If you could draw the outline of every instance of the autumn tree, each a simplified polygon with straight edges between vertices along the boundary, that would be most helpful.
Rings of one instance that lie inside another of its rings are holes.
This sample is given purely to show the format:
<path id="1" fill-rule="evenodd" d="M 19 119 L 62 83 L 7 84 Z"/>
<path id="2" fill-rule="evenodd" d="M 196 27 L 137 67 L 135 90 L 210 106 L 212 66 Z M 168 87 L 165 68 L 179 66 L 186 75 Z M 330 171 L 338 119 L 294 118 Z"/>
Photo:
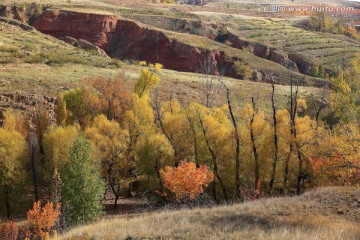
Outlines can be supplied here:
<path id="1" fill-rule="evenodd" d="M 352 123 L 341 126 L 337 126 L 330 131 L 323 131 L 319 138 L 317 151 L 316 152 L 311 159 L 311 163 L 314 171 L 315 183 L 321 186 L 332 185 L 345 186 L 350 185 L 357 186 L 360 182 L 360 157 L 357 149 L 359 148 L 360 130 L 357 124 Z"/>
<path id="2" fill-rule="evenodd" d="M 335 19 L 333 19 L 328 15 L 327 14 L 322 12 L 320 12 L 313 14 L 310 18 L 308 24 L 309 29 L 319 32 L 326 32 L 339 33 L 338 31 L 340 30 L 339 26 L 336 26 L 336 22 Z"/>
<path id="3" fill-rule="evenodd" d="M 151 181 L 150 177 L 151 178 L 155 178 L 158 182 L 157 187 L 158 185 L 161 189 L 163 186 L 162 180 L 160 174 L 160 170 L 166 166 L 171 164 L 170 162 L 173 156 L 173 150 L 168 140 L 163 134 L 155 133 L 156 134 L 151 134 L 144 138 L 140 141 L 136 148 L 137 162 L 137 167 L 139 168 L 139 172 L 142 172 L 148 176 L 149 181 Z M 149 182 L 150 186 L 151 182 Z"/>
<path id="4" fill-rule="evenodd" d="M 161 72 L 162 66 L 162 65 L 157 63 L 155 64 L 149 64 L 148 68 L 143 68 L 140 75 L 138 82 L 136 83 L 134 92 L 140 97 L 144 94 L 148 93 L 148 91 L 156 87 L 159 83 L 160 79 L 158 74 Z"/>
<path id="5" fill-rule="evenodd" d="M 0 184 L 3 191 L 3 197 L 5 204 L 8 219 L 12 219 L 12 213 L 11 196 L 13 189 L 14 183 L 22 176 L 24 168 L 23 164 L 22 159 L 27 148 L 26 142 L 23 136 L 17 131 L 16 132 L 15 124 L 13 124 L 14 116 L 10 113 L 6 113 L 4 121 L 3 126 L 0 130 Z"/>
<path id="6" fill-rule="evenodd" d="M 42 207 L 40 202 L 35 202 L 32 209 L 30 209 L 27 213 L 27 223 L 31 232 L 32 232 L 34 238 L 47 239 L 49 239 L 51 232 L 51 231 L 60 215 L 60 206 L 58 205 L 53 206 L 53 203 L 48 202 L 43 206 Z"/>
<path id="7" fill-rule="evenodd" d="M 126 86 L 126 77 L 123 75 L 118 75 L 112 78 L 99 77 L 95 78 L 88 78 L 81 81 L 82 85 L 90 90 L 93 90 L 97 94 L 98 100 L 99 105 L 98 105 L 100 112 L 106 116 L 110 120 L 115 120 L 119 122 L 122 122 L 126 111 L 130 109 L 130 94 Z"/>
<path id="8" fill-rule="evenodd" d="M 19 228 L 17 224 L 12 221 L 7 221 L 7 222 L 0 225 L 0 239 L 7 240 L 17 240 L 19 235 Z"/>
<path id="9" fill-rule="evenodd" d="M 331 107 L 335 116 L 338 120 L 340 122 L 344 124 L 354 122 L 359 122 L 360 116 L 360 108 L 358 103 L 360 99 L 359 96 L 360 86 L 359 82 L 360 76 L 360 53 L 351 61 L 351 65 L 347 68 L 343 68 L 339 75 L 332 79 L 333 87 L 334 91 L 330 95 Z"/>
<path id="10" fill-rule="evenodd" d="M 159 124 L 163 134 L 165 135 L 171 145 L 173 149 L 174 155 L 174 166 L 177 166 L 182 159 L 190 157 L 190 151 L 192 151 L 192 141 L 184 141 L 184 139 L 188 139 L 191 135 L 190 134 L 190 129 L 188 121 L 185 114 L 185 110 L 177 100 L 173 100 L 171 101 L 167 101 L 163 103 L 159 110 L 159 106 L 156 106 L 156 113 Z"/>
<path id="11" fill-rule="evenodd" d="M 91 222 L 97 219 L 101 211 L 102 207 L 100 201 L 105 191 L 103 182 L 101 177 L 99 161 L 93 157 L 93 151 L 89 142 L 82 137 L 78 137 L 71 148 L 68 160 L 60 172 L 63 185 L 61 192 L 62 200 L 61 202 L 62 212 L 65 222 L 64 223 L 67 227 Z"/>
<path id="12" fill-rule="evenodd" d="M 178 167 L 165 167 L 165 170 L 160 170 L 161 176 L 164 182 L 165 187 L 175 195 L 176 200 L 180 201 L 188 199 L 191 200 L 196 199 L 199 195 L 203 193 L 205 187 L 207 187 L 214 177 L 213 173 L 208 171 L 207 167 L 202 165 L 197 169 L 195 163 L 191 162 L 181 161 Z"/>
<path id="13" fill-rule="evenodd" d="M 240 138 L 240 133 L 236 117 L 234 112 L 234 108 L 231 97 L 231 92 L 230 88 L 226 85 L 224 81 L 220 79 L 220 83 L 222 84 L 225 89 L 226 98 L 227 106 L 231 121 L 233 129 L 233 135 L 235 142 L 235 155 L 234 159 L 235 165 L 235 189 L 234 194 L 237 198 L 241 197 L 240 194 L 240 189 L 241 185 L 240 174 L 241 161 L 240 152 L 240 143 L 241 145 Z"/>
<path id="14" fill-rule="evenodd" d="M 204 161 L 209 162 L 209 166 L 213 169 L 215 177 L 214 181 L 212 183 L 212 189 L 214 200 L 219 204 L 219 200 L 217 196 L 216 185 L 219 184 L 225 201 L 228 202 L 229 198 L 228 188 L 223 179 L 224 177 L 229 178 L 229 174 L 221 175 L 221 170 L 227 169 L 227 171 L 232 170 L 234 166 L 230 163 L 233 157 L 232 132 L 231 123 L 226 114 L 226 106 L 219 108 L 207 108 L 204 106 L 197 104 L 192 104 L 188 107 L 190 112 L 197 124 L 197 128 L 200 134 L 199 141 L 199 155 L 200 163 Z"/>
<path id="15" fill-rule="evenodd" d="M 61 93 L 58 99 L 58 103 L 55 111 L 58 115 L 57 120 L 59 125 L 70 124 L 79 124 L 84 129 L 98 113 L 99 114 L 101 109 L 101 105 L 99 97 L 96 93 L 85 88 L 78 88 L 70 90 Z"/>
<path id="16" fill-rule="evenodd" d="M 239 78 L 243 80 L 245 79 L 247 80 L 252 78 L 253 72 L 252 68 L 248 65 L 239 61 L 238 61 L 234 63 L 234 67 L 235 73 L 237 78 Z"/>
<path id="17" fill-rule="evenodd" d="M 269 173 L 271 158 L 268 153 L 274 150 L 271 128 L 269 122 L 266 120 L 267 116 L 261 109 L 256 106 L 254 97 L 252 99 L 252 103 L 247 105 L 241 109 L 240 125 L 241 133 L 242 150 L 241 154 L 244 159 L 243 162 L 242 172 L 244 185 L 242 189 L 247 192 L 247 195 L 251 192 L 256 193 L 251 197 L 256 198 L 260 195 L 261 188 L 260 190 L 261 184 L 267 180 Z M 249 196 L 243 196 L 248 198 Z"/>
<path id="18" fill-rule="evenodd" d="M 93 144 L 96 151 L 96 156 L 101 161 L 102 174 L 107 183 L 110 187 L 115 197 L 114 208 L 117 209 L 117 204 L 121 191 L 121 186 L 127 180 L 128 172 L 131 168 L 133 164 L 126 159 L 126 153 L 129 142 L 129 134 L 128 130 L 120 128 L 119 123 L 113 120 L 111 121 L 107 119 L 105 115 L 98 115 L 94 120 L 91 127 L 85 128 L 85 135 Z"/>
<path id="19" fill-rule="evenodd" d="M 68 161 L 69 155 L 73 144 L 77 138 L 79 134 L 79 127 L 70 125 L 68 126 L 52 126 L 44 133 L 43 140 L 45 160 L 44 169 L 45 169 L 44 176 L 44 180 L 49 184 L 51 180 L 54 175 L 55 171 L 59 171 Z"/>

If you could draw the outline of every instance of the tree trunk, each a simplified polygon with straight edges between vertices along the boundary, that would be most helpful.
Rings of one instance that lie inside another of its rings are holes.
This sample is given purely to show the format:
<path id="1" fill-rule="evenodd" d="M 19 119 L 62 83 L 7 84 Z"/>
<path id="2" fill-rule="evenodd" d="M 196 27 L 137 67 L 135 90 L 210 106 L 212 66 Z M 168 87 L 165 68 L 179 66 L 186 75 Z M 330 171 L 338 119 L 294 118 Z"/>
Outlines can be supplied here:
<path id="1" fill-rule="evenodd" d="M 224 196 L 226 203 L 228 203 L 227 189 L 226 188 L 218 172 L 217 157 L 215 153 L 211 147 L 206 135 L 206 131 L 204 127 L 203 122 L 200 116 L 199 115 L 199 120 L 200 124 L 206 144 L 210 153 L 211 153 L 213 165 L 215 176 L 218 180 Z"/>
<path id="2" fill-rule="evenodd" d="M 256 109 L 255 102 L 254 98 L 252 96 L 252 100 L 253 112 L 252 117 L 250 121 L 250 133 L 252 148 L 254 156 L 255 161 L 254 176 L 255 174 L 254 188 L 257 192 L 259 190 L 259 188 L 258 190 L 260 178 L 259 163 L 259 158 L 255 141 L 255 139 L 253 125 L 256 113 Z"/>
<path id="3" fill-rule="evenodd" d="M 299 144 L 296 142 L 297 153 L 298 161 L 299 161 L 298 166 L 299 167 L 297 181 L 296 191 L 297 195 L 300 195 L 301 193 L 301 185 L 303 178 L 304 173 L 303 172 L 303 160 L 302 155 L 301 153 Z M 295 137 L 296 135 L 296 130 L 295 132 Z"/>
<path id="4" fill-rule="evenodd" d="M 163 187 L 163 184 L 160 173 L 159 161 L 157 158 L 155 161 L 155 168 L 156 174 L 159 180 L 159 184 L 162 190 Z"/>
<path id="5" fill-rule="evenodd" d="M 116 209 L 117 209 L 118 202 L 119 196 L 118 194 L 115 194 L 115 200 L 113 208 Z"/>
<path id="6" fill-rule="evenodd" d="M 273 160 L 272 169 L 269 186 L 269 192 L 271 196 L 276 174 L 276 170 L 278 161 L 278 142 L 277 123 L 276 112 L 274 94 L 275 96 L 275 86 L 276 85 L 272 84 L 272 95 L 271 102 L 272 100 L 273 119 L 273 133 L 274 149 L 274 153 Z"/>
<path id="7" fill-rule="evenodd" d="M 9 186 L 5 185 L 4 186 L 4 193 L 5 203 L 7 215 L 8 220 L 11 220 L 12 218 L 12 209 L 10 203 L 10 190 Z"/>
<path id="8" fill-rule="evenodd" d="M 225 87 L 226 91 L 227 104 L 232 123 L 234 130 L 234 136 L 236 144 L 235 151 L 235 192 L 234 197 L 237 198 L 241 198 L 240 187 L 241 187 L 240 176 L 240 140 L 239 133 L 235 116 L 233 112 L 232 105 L 230 97 L 230 90 L 225 84 L 225 83 L 220 80 L 219 80 L 221 84 Z"/>
<path id="9" fill-rule="evenodd" d="M 38 186 L 37 179 L 36 165 L 35 162 L 36 146 L 32 145 L 31 146 L 31 165 L 32 169 L 33 183 L 34 190 L 35 202 L 38 202 L 39 200 Z"/>
<path id="10" fill-rule="evenodd" d="M 215 178 L 212 183 L 212 185 L 211 183 L 213 195 L 214 201 L 217 203 L 215 204 L 220 204 L 220 203 L 217 197 L 216 188 L 216 178 Z"/>

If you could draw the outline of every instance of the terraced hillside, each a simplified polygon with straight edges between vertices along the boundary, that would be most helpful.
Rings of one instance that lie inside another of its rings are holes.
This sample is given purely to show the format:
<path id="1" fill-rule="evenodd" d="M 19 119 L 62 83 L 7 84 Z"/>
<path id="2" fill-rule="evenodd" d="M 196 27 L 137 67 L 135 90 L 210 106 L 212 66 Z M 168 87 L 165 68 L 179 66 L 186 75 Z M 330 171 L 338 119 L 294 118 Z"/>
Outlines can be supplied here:
<path id="1" fill-rule="evenodd" d="M 233 33 L 243 39 L 259 43 L 263 43 L 272 47 L 283 51 L 288 54 L 299 54 L 314 63 L 325 67 L 332 68 L 340 66 L 342 59 L 349 60 L 353 58 L 356 54 L 360 53 L 360 42 L 344 36 L 339 36 L 330 34 L 311 32 L 291 25 L 297 23 L 296 21 L 292 21 L 277 19 L 254 18 L 243 16 L 221 16 L 216 16 L 229 24 L 230 30 Z"/>
<path id="2" fill-rule="evenodd" d="M 360 42 L 345 36 L 323 33 L 317 33 L 298 27 L 307 17 L 295 17 L 290 19 L 255 17 L 237 14 L 229 14 L 209 12 L 191 12 L 196 16 L 190 15 L 186 18 L 180 19 L 173 16 L 134 14 L 127 14 L 126 16 L 144 23 L 169 30 L 183 32 L 187 32 L 191 34 L 207 36 L 211 38 L 215 37 L 220 28 L 226 28 L 229 33 L 228 37 L 224 36 L 222 41 L 236 48 L 243 49 L 254 52 L 251 48 L 259 44 L 267 47 L 266 51 L 276 50 L 282 56 L 279 58 L 288 58 L 297 65 L 300 72 L 311 75 L 312 65 L 321 65 L 329 71 L 342 66 L 360 53 Z M 265 58 L 269 58 L 267 53 L 260 51 L 255 55 Z M 281 63 L 282 60 L 278 58 L 272 60 L 286 66 L 288 62 Z"/>

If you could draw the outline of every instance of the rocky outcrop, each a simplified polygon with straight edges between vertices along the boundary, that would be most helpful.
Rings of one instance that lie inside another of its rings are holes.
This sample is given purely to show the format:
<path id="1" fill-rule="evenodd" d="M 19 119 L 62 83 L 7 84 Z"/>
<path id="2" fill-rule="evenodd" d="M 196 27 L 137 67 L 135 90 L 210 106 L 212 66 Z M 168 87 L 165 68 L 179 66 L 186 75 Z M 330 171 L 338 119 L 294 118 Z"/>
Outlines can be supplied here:
<path id="1" fill-rule="evenodd" d="M 304 74 L 309 75 L 312 73 L 313 65 L 313 63 L 312 62 L 305 59 L 305 57 L 304 57 L 299 54 L 289 54 L 288 57 L 294 62 L 295 62 L 298 67 L 299 71 Z"/>
<path id="2" fill-rule="evenodd" d="M 8 19 L 9 18 L 0 17 L 0 22 L 5 22 L 5 23 L 19 27 L 24 30 L 26 31 L 30 31 L 35 29 L 31 26 L 29 26 L 29 25 L 16 20 Z"/>
<path id="3" fill-rule="evenodd" d="M 68 43 L 76 47 L 89 51 L 97 52 L 99 56 L 108 57 L 109 57 L 104 50 L 93 44 L 83 39 L 80 39 L 78 40 L 74 38 L 67 36 L 64 37 L 60 39 L 67 43 Z"/>

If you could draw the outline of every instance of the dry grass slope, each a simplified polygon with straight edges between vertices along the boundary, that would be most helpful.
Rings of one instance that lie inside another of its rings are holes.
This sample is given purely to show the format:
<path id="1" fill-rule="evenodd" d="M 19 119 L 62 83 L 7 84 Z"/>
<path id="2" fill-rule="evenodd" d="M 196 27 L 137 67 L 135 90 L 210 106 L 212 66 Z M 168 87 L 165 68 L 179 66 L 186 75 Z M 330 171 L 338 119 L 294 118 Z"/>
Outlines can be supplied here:
<path id="1" fill-rule="evenodd" d="M 129 219 L 123 218 L 102 221 L 98 223 L 74 229 L 59 238 L 63 240 L 108 239 L 275 239 L 319 239 L 334 240 L 344 239 L 348 240 L 360 238 L 360 188 L 324 188 L 311 191 L 301 196 L 297 197 L 274 198 L 234 205 L 202 209 L 159 212 Z"/>

